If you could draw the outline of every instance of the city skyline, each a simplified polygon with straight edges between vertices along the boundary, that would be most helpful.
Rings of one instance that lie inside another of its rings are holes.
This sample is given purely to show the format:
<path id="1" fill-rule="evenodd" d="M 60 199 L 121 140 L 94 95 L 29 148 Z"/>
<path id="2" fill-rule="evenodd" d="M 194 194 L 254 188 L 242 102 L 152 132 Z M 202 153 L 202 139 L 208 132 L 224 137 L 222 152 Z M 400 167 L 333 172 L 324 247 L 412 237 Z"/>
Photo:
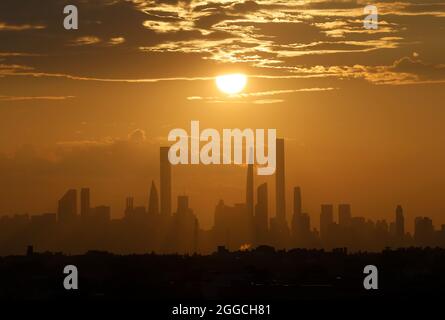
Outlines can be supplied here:
<path id="1" fill-rule="evenodd" d="M 174 187 L 174 177 L 168 157 L 168 147 L 160 147 L 159 152 L 159 170 L 161 185 L 159 195 L 154 180 L 147 193 L 146 204 L 135 203 L 132 196 L 126 197 L 124 216 L 117 219 L 111 219 L 110 207 L 106 205 L 91 206 L 90 188 L 82 187 L 78 196 L 78 189 L 69 189 L 58 201 L 57 212 L 31 216 L 21 215 L 0 218 L 0 230 L 7 230 L 5 238 L 0 243 L 0 250 L 9 250 L 8 244 L 17 251 L 17 246 L 25 240 L 49 250 L 56 248 L 64 252 L 102 248 L 103 250 L 129 253 L 135 252 L 180 253 L 209 253 L 217 247 L 226 247 L 230 250 L 244 250 L 266 245 L 281 249 L 304 248 L 323 248 L 328 250 L 341 247 L 353 250 L 377 251 L 389 247 L 434 246 L 445 246 L 445 224 L 435 227 L 431 218 L 424 216 L 416 217 L 414 221 L 415 227 L 413 234 L 405 231 L 405 217 L 401 204 L 395 207 L 393 219 L 373 221 L 361 216 L 355 216 L 352 212 L 350 204 L 320 204 L 320 225 L 311 224 L 311 215 L 302 210 L 304 198 L 299 186 L 292 187 L 293 192 L 291 220 L 286 220 L 285 201 L 285 146 L 284 139 L 277 139 L 277 160 L 275 190 L 271 190 L 266 182 L 256 186 L 254 175 L 254 164 L 249 164 L 246 169 L 245 182 L 245 202 L 228 205 L 221 198 L 216 205 L 214 212 L 214 223 L 210 229 L 203 228 L 189 203 L 189 197 L 186 193 L 175 198 L 176 206 L 172 202 L 171 192 Z M 269 191 L 276 194 L 275 210 L 269 211 Z M 27 236 L 19 235 L 29 223 L 29 228 Z M 114 241 L 128 243 L 122 247 L 112 245 Z M 64 233 L 76 237 L 68 241 Z M 75 239 L 79 234 L 83 234 L 84 239 Z M 48 232 L 55 232 L 52 236 L 44 235 Z M 51 237 L 58 245 L 50 242 Z"/>
<path id="2" fill-rule="evenodd" d="M 0 0 L 0 300 L 42 303 L 46 300 L 71 303 L 112 301 L 119 306 L 125 301 L 139 301 L 144 314 L 178 317 L 250 316 L 282 319 L 301 314 L 300 305 L 331 311 L 340 307 L 342 314 L 366 301 L 373 311 L 386 304 L 401 310 L 407 302 L 433 301 L 445 295 L 445 107 L 445 0 L 387 0 L 383 1 L 339 0 Z"/>
<path id="3" fill-rule="evenodd" d="M 281 186 L 274 188 L 275 192 L 270 192 L 266 201 L 267 211 L 273 213 L 277 211 L 278 215 L 274 214 L 271 218 L 278 217 L 282 220 L 284 216 L 289 228 L 291 228 L 294 212 L 300 212 L 308 215 L 312 222 L 312 225 L 317 225 L 317 229 L 320 230 L 320 214 L 323 214 L 324 206 L 338 206 L 338 214 L 334 216 L 332 209 L 333 221 L 340 222 L 343 208 L 341 207 L 346 206 L 350 217 L 351 213 L 351 203 L 345 203 L 341 202 L 331 203 L 327 201 L 323 201 L 319 203 L 318 211 L 302 210 L 301 191 L 301 186 L 296 186 L 300 191 L 298 192 L 300 200 L 295 199 L 297 196 L 294 187 L 285 186 L 284 159 L 284 143 L 285 139 L 279 138 L 277 141 L 277 172 L 269 178 L 267 182 L 254 174 L 254 165 L 238 166 L 247 168 L 248 172 L 248 180 L 244 189 L 245 193 L 244 199 L 247 205 L 251 202 L 249 211 L 253 213 L 257 204 L 254 200 L 258 200 L 260 191 L 256 189 L 254 181 L 260 181 L 256 187 L 266 186 L 262 188 L 272 190 L 270 186 Z M 147 212 L 159 211 L 171 216 L 172 211 L 172 204 L 175 199 L 181 195 L 185 195 L 187 193 L 172 189 L 171 180 L 172 170 L 178 170 L 180 165 L 170 165 L 168 158 L 168 151 L 169 147 L 160 147 L 159 160 L 160 158 L 160 172 L 164 172 L 166 175 L 161 174 L 159 179 L 152 179 L 147 193 L 142 191 L 143 196 L 137 198 L 158 199 L 158 204 L 153 204 L 153 208 L 159 206 L 159 208 L 149 210 L 151 202 L 136 201 L 139 207 L 146 206 Z M 81 216 L 85 215 L 85 206 L 89 206 L 90 202 L 90 188 L 80 185 L 78 188 L 82 199 L 82 193 L 85 193 L 85 203 L 79 202 L 71 211 L 76 212 Z M 416 217 L 423 216 L 422 214 L 412 213 L 412 219 L 407 221 L 403 229 L 412 234 L 414 230 Z M 116 208 L 110 217 L 116 219 L 124 217 L 126 208 L 128 208 L 128 203 L 122 204 L 122 210 Z M 386 213 L 380 215 L 376 220 L 386 220 L 392 218 L 393 212 L 389 212 L 394 208 L 389 208 Z M 0 216 L 11 214 L 28 214 L 31 210 L 25 210 L 22 212 L 0 212 Z M 69 189 L 61 199 L 65 197 L 73 197 L 73 193 L 76 189 Z M 121 194 L 122 199 L 129 198 L 134 202 L 136 197 L 130 194 Z M 235 201 L 231 204 L 241 203 L 243 198 L 239 196 L 239 201 Z M 212 224 L 206 224 L 204 228 L 209 230 L 212 226 Z M 392 206 L 398 210 L 401 205 L 396 203 Z M 42 212 L 34 212 L 30 215 L 37 215 Z M 216 199 L 214 207 L 217 205 L 218 201 L 223 199 Z M 172 198 L 172 193 L 176 194 L 176 198 Z M 299 204 L 299 208 L 295 208 L 297 201 Z M 166 201 L 161 200 L 165 195 Z M 112 213 L 112 206 L 108 205 Z M 239 172 L 245 169 L 237 169 Z M 45 210 L 49 212 L 57 210 Z M 183 169 L 187 170 L 187 165 Z M 161 179 L 163 175 L 166 179 Z M 281 201 L 276 201 L 276 199 L 281 199 Z M 439 220 L 438 225 L 442 224 Z"/>
<path id="4" fill-rule="evenodd" d="M 124 215 L 126 195 L 133 194 L 135 203 L 145 203 L 148 184 L 154 179 L 160 192 L 158 176 L 159 147 L 166 145 L 169 132 L 176 128 L 189 128 L 191 121 L 199 121 L 202 128 L 213 128 L 219 132 L 226 128 L 274 129 L 286 142 L 286 186 L 301 186 L 304 198 L 304 210 L 318 226 L 320 203 L 351 203 L 354 213 L 376 220 L 392 217 L 395 204 L 403 204 L 408 230 L 412 232 L 414 216 L 427 215 L 440 224 L 445 223 L 445 204 L 442 191 L 445 187 L 444 109 L 445 89 L 444 49 L 442 45 L 445 5 L 432 0 L 392 0 L 376 3 L 379 24 L 377 29 L 364 28 L 365 4 L 359 0 L 336 1 L 226 0 L 123 0 L 71 1 L 78 10 L 78 30 L 65 30 L 64 0 L 47 0 L 44 7 L 31 0 L 3 0 L 0 4 L 0 186 L 0 214 L 28 212 L 32 214 L 55 211 L 55 201 L 69 188 L 87 186 L 94 190 L 94 200 L 111 206 L 114 218 Z M 185 192 L 190 196 L 190 203 L 203 226 L 212 227 L 214 206 L 221 197 L 228 203 L 244 202 L 245 180 L 243 166 L 197 166 L 174 167 L 175 183 L 172 199 Z M 287 217 L 290 221 L 292 188 L 285 189 Z M 258 184 L 267 183 L 271 191 L 275 178 L 254 179 Z M 270 192 L 269 210 L 275 210 L 275 192 Z"/>

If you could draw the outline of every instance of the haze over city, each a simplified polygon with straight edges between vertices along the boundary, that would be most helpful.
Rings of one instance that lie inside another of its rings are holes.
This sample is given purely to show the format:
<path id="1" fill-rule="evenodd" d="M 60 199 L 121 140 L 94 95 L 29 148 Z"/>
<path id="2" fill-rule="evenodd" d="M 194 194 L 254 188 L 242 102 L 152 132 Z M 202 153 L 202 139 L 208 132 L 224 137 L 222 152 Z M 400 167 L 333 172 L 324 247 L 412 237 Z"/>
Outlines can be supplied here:
<path id="1" fill-rule="evenodd" d="M 57 202 L 68 189 L 88 186 L 94 191 L 94 203 L 110 205 L 112 218 L 124 217 L 126 197 L 133 196 L 136 204 L 145 204 L 152 180 L 159 184 L 159 147 L 168 145 L 167 136 L 172 128 L 188 128 L 191 120 L 199 120 L 202 126 L 221 131 L 225 128 L 274 128 L 286 144 L 286 199 L 293 199 L 293 186 L 300 186 L 304 200 L 302 209 L 309 214 L 313 225 L 319 226 L 320 204 L 350 203 L 353 215 L 393 221 L 396 205 L 403 205 L 407 231 L 412 232 L 415 216 L 430 216 L 436 225 L 445 224 L 443 193 L 445 181 L 444 117 L 445 79 L 443 35 L 445 5 L 434 1 L 388 1 L 376 3 L 379 10 L 379 27 L 376 31 L 363 29 L 363 1 L 119 1 L 103 0 L 92 2 L 71 1 L 79 8 L 79 30 L 63 29 L 63 8 L 67 1 L 50 1 L 44 8 L 36 1 L 3 0 L 0 5 L 0 210 L 0 214 L 57 212 Z M 185 166 L 173 166 L 172 200 L 185 193 L 202 226 L 208 229 L 213 225 L 214 210 L 220 199 L 231 205 L 245 201 L 246 166 Z M 243 74 L 247 83 L 235 89 L 215 80 L 226 74 Z M 267 182 L 271 191 L 275 183 L 272 177 L 255 177 L 255 187 Z M 269 214 L 275 216 L 275 193 L 269 191 Z M 287 200 L 285 212 L 289 221 L 292 217 L 292 202 Z"/>

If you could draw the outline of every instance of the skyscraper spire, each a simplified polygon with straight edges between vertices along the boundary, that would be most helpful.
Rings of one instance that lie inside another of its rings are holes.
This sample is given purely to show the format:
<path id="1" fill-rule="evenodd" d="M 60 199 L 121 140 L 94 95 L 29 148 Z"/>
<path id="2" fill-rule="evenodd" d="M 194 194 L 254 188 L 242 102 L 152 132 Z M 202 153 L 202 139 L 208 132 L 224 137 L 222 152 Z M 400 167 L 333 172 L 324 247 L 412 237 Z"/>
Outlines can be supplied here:
<path id="1" fill-rule="evenodd" d="M 154 181 L 152 181 L 150 193 L 149 197 L 148 212 L 149 214 L 154 215 L 159 214 L 159 201 L 158 194 Z"/>

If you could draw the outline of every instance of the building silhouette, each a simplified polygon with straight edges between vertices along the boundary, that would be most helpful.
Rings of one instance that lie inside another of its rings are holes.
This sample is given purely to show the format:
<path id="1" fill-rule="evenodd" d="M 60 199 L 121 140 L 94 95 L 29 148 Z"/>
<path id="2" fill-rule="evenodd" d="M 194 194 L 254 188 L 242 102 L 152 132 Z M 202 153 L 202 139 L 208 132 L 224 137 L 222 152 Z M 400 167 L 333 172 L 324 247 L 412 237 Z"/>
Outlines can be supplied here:
<path id="1" fill-rule="evenodd" d="M 294 244 L 295 243 L 300 231 L 299 229 L 301 224 L 302 206 L 301 195 L 301 191 L 300 187 L 295 187 L 293 191 L 293 212 L 291 226 L 291 232 Z"/>
<path id="2" fill-rule="evenodd" d="M 422 246 L 432 246 L 434 241 L 434 229 L 433 224 L 431 219 L 427 217 L 416 217 L 415 220 L 414 238 L 416 242 Z"/>
<path id="3" fill-rule="evenodd" d="M 338 215 L 339 219 L 338 221 L 340 226 L 345 227 L 346 227 L 350 226 L 351 220 L 351 208 L 350 204 L 339 204 L 338 209 Z"/>
<path id="4" fill-rule="evenodd" d="M 81 208 L 80 214 L 83 219 L 87 218 L 90 212 L 90 189 L 88 188 L 82 188 L 81 191 L 81 201 L 80 210 Z"/>
<path id="5" fill-rule="evenodd" d="M 177 197 L 177 209 L 173 216 L 171 228 L 171 234 L 172 240 L 170 244 L 172 252 L 175 252 L 183 254 L 190 254 L 198 252 L 198 236 L 199 224 L 197 219 L 189 205 L 189 198 L 183 195 Z"/>
<path id="6" fill-rule="evenodd" d="M 132 197 L 127 197 L 126 199 L 125 212 L 125 216 L 131 216 L 134 211 L 134 198 Z"/>
<path id="7" fill-rule="evenodd" d="M 285 184 L 285 160 L 284 143 L 284 139 L 276 139 L 276 169 L 275 173 L 276 189 L 276 208 L 275 217 L 271 219 L 270 223 L 271 237 L 273 246 L 277 248 L 285 248 L 289 240 L 289 230 L 286 218 Z"/>
<path id="8" fill-rule="evenodd" d="M 76 219 L 77 215 L 77 190 L 73 189 L 69 189 L 58 202 L 58 211 L 57 209 L 58 220 L 63 223 L 66 223 L 71 222 Z"/>
<path id="9" fill-rule="evenodd" d="M 149 198 L 148 207 L 148 214 L 152 215 L 156 215 L 160 213 L 159 208 L 159 202 L 158 193 L 154 181 L 152 181 Z"/>
<path id="10" fill-rule="evenodd" d="M 329 242 L 331 233 L 331 230 L 334 222 L 333 219 L 333 205 L 331 204 L 323 204 L 322 206 L 321 204 L 320 225 L 320 236 L 321 240 L 325 243 Z"/>
<path id="11" fill-rule="evenodd" d="M 445 246 L 445 224 L 438 229 L 434 228 L 433 221 L 427 217 L 415 217 L 414 235 L 406 233 L 404 213 L 400 205 L 396 207 L 394 221 L 379 220 L 373 221 L 361 216 L 353 216 L 350 204 L 344 203 L 338 204 L 338 224 L 334 220 L 334 204 L 323 204 L 321 207 L 319 228 L 311 230 L 311 215 L 303 210 L 302 187 L 294 187 L 290 231 L 287 223 L 285 206 L 284 155 L 284 140 L 277 139 L 278 155 L 275 182 L 276 201 L 274 213 L 269 214 L 269 189 L 267 183 L 263 183 L 256 188 L 256 204 L 254 194 L 253 164 L 249 164 L 246 169 L 245 202 L 230 205 L 221 200 L 215 206 L 213 227 L 207 230 L 202 229 L 186 195 L 180 195 L 177 199 L 176 211 L 171 213 L 171 169 L 168 159 L 168 148 L 160 148 L 161 202 L 155 184 L 152 180 L 147 206 L 136 204 L 133 197 L 126 197 L 124 214 L 119 218 L 112 218 L 110 206 L 104 205 L 92 206 L 90 202 L 90 188 L 80 189 L 80 220 L 77 211 L 77 189 L 69 189 L 57 202 L 57 213 L 45 213 L 37 215 L 20 214 L 0 216 L 0 255 L 21 253 L 29 244 L 41 250 L 81 253 L 94 248 L 119 253 L 144 253 L 148 252 L 192 254 L 213 252 L 218 245 L 231 251 L 244 250 L 258 246 L 262 247 L 267 246 L 283 249 L 301 248 L 320 249 L 347 248 L 351 251 L 367 250 L 378 251 L 387 247 L 434 246 Z"/>
<path id="12" fill-rule="evenodd" d="M 262 183 L 257 189 L 257 203 L 255 207 L 255 244 L 260 245 L 269 243 L 268 234 L 269 230 L 268 229 L 268 190 L 267 183 Z"/>

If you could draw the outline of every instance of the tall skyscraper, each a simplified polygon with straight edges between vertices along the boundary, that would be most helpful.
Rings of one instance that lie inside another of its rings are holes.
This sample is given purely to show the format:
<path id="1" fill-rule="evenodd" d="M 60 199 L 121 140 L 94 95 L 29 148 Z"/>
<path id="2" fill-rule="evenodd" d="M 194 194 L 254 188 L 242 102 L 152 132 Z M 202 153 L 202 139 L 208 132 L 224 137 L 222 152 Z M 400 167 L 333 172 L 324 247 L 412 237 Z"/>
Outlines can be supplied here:
<path id="1" fill-rule="evenodd" d="M 331 204 L 325 204 L 321 205 L 320 226 L 320 236 L 322 240 L 328 238 L 329 229 L 333 223 L 333 205 Z"/>
<path id="2" fill-rule="evenodd" d="M 127 216 L 131 215 L 134 211 L 134 198 L 132 197 L 127 197 L 126 200 L 126 204 L 125 215 Z"/>
<path id="3" fill-rule="evenodd" d="M 152 185 L 151 186 L 149 200 L 148 209 L 148 213 L 152 215 L 160 214 L 159 213 L 159 200 L 157 190 L 154 181 L 152 181 Z"/>
<path id="4" fill-rule="evenodd" d="M 268 192 L 267 183 L 262 183 L 257 189 L 257 203 L 255 209 L 255 241 L 257 245 L 266 244 L 268 240 Z"/>
<path id="5" fill-rule="evenodd" d="M 69 189 L 64 195 L 58 202 L 58 218 L 59 222 L 69 222 L 74 221 L 77 215 L 77 190 L 73 189 Z"/>
<path id="6" fill-rule="evenodd" d="M 246 195 L 246 207 L 248 215 L 252 217 L 254 216 L 254 192 L 253 171 L 253 161 L 249 161 L 247 173 Z M 254 151 L 250 150 L 249 158 L 253 156 L 253 152 Z"/>
<path id="7" fill-rule="evenodd" d="M 339 221 L 339 225 L 342 226 L 349 226 L 351 222 L 351 208 L 350 204 L 339 204 L 338 209 Z"/>
<path id="8" fill-rule="evenodd" d="M 172 228 L 171 241 L 170 245 L 173 252 L 188 253 L 193 253 L 197 251 L 198 239 L 198 234 L 199 224 L 197 219 L 192 210 L 189 206 L 189 200 L 188 196 L 183 195 L 177 197 L 177 209 L 173 216 L 173 223 Z"/>
<path id="9" fill-rule="evenodd" d="M 395 226 L 395 230 L 396 236 L 398 239 L 403 239 L 405 233 L 404 228 L 404 220 L 403 209 L 399 204 L 396 208 Z"/>
<path id="10" fill-rule="evenodd" d="M 82 188 L 81 191 L 81 211 L 80 213 L 82 218 L 87 218 L 90 213 L 90 189 L 88 188 Z"/>
<path id="11" fill-rule="evenodd" d="M 276 144 L 276 177 L 276 216 L 277 220 L 281 222 L 285 221 L 286 217 L 285 210 L 285 166 L 284 143 L 284 139 L 277 139 Z"/>
<path id="12" fill-rule="evenodd" d="M 301 223 L 302 207 L 301 195 L 301 191 L 300 187 L 295 187 L 294 190 L 293 214 L 292 218 L 291 227 L 292 236 L 295 240 L 297 237 L 299 229 L 299 224 Z"/>
<path id="13" fill-rule="evenodd" d="M 430 246 L 433 244 L 434 234 L 434 229 L 432 219 L 431 219 L 427 217 L 417 217 L 415 218 L 414 229 L 414 239 L 417 246 Z"/>
<path id="14" fill-rule="evenodd" d="M 160 195 L 161 199 L 160 204 L 160 211 L 162 215 L 169 216 L 171 215 L 171 165 L 168 158 L 169 147 L 161 147 L 160 150 Z"/>
<path id="15" fill-rule="evenodd" d="M 188 196 L 178 196 L 177 201 L 178 201 L 177 208 L 177 213 L 183 213 L 188 211 L 189 209 L 188 200 L 189 200 Z"/>

